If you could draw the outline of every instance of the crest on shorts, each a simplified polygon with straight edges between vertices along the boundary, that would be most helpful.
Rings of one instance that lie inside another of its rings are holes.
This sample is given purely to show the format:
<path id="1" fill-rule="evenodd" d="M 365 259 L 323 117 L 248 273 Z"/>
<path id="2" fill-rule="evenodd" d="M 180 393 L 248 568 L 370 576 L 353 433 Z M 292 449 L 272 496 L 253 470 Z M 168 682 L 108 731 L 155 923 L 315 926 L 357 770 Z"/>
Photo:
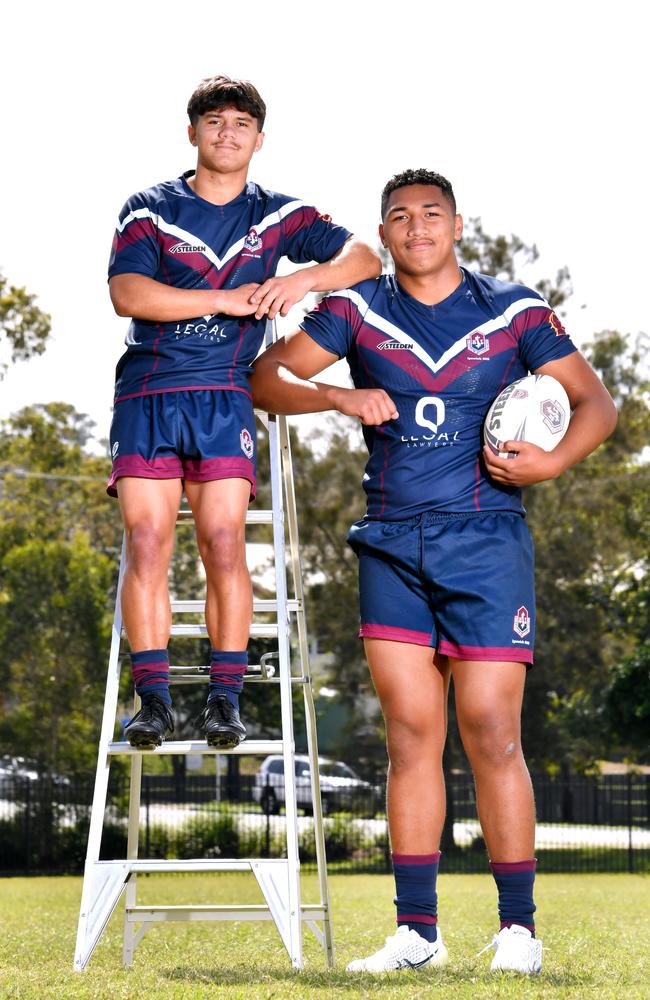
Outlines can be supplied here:
<path id="1" fill-rule="evenodd" d="M 513 622 L 513 631 L 521 638 L 522 638 L 529 634 L 531 629 L 531 620 L 527 609 L 524 605 L 520 606 L 515 614 Z"/>
<path id="2" fill-rule="evenodd" d="M 466 342 L 467 348 L 473 355 L 481 355 L 485 353 L 489 350 L 489 344 L 488 337 L 481 332 L 477 330 L 468 336 Z"/>
<path id="3" fill-rule="evenodd" d="M 563 407 L 556 400 L 546 399 L 540 403 L 540 409 L 543 416 L 543 422 L 553 435 L 562 431 L 565 425 L 566 415 Z"/>
<path id="4" fill-rule="evenodd" d="M 256 252 L 262 248 L 262 240 L 259 236 L 255 228 L 251 228 L 244 240 L 244 247 L 251 252 Z"/>
<path id="5" fill-rule="evenodd" d="M 112 458 L 114 459 L 117 455 L 119 448 L 119 441 L 117 441 L 113 444 L 112 451 Z"/>
<path id="6" fill-rule="evenodd" d="M 243 428 L 240 434 L 240 442 L 241 448 L 247 459 L 252 459 L 254 451 L 254 447 L 253 440 L 249 431 L 245 428 Z"/>

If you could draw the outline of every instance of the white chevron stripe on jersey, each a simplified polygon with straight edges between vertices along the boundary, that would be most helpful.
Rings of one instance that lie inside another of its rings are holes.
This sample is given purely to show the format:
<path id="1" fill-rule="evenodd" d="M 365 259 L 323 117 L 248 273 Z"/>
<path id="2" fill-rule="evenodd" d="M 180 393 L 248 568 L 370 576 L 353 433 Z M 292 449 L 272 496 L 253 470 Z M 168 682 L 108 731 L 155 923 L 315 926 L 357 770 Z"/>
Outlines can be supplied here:
<path id="1" fill-rule="evenodd" d="M 364 320 L 402 344 L 412 344 L 412 353 L 428 368 L 435 373 L 441 371 L 445 366 L 450 361 L 466 347 L 468 334 L 479 331 L 487 335 L 508 325 L 515 316 L 529 308 L 536 307 L 550 308 L 544 299 L 527 297 L 512 303 L 501 315 L 467 331 L 436 361 L 409 335 L 383 317 L 373 312 L 360 294 L 351 289 L 347 289 L 330 293 L 329 297 L 347 298 L 356 306 Z"/>
<path id="2" fill-rule="evenodd" d="M 532 308 L 545 308 L 552 309 L 544 298 L 528 297 L 516 301 L 506 308 L 502 314 L 467 332 L 469 333 L 480 332 L 487 335 L 508 325 L 515 316 L 527 309 Z"/>
<path id="3" fill-rule="evenodd" d="M 209 260 L 218 270 L 243 249 L 247 234 L 230 247 L 221 259 L 210 248 L 205 245 L 205 241 L 191 233 L 167 222 L 159 215 L 146 208 L 140 208 L 129 213 L 122 222 L 117 224 L 117 232 L 122 233 L 134 220 L 146 218 L 150 219 L 159 230 L 193 246 L 199 246 L 205 249 L 198 251 Z M 277 224 L 284 218 L 303 207 L 305 203 L 298 200 L 294 200 L 283 205 L 277 210 L 264 217 L 260 222 L 253 226 L 258 235 L 271 226 Z"/>
<path id="4" fill-rule="evenodd" d="M 428 368 L 435 373 L 439 371 L 457 354 L 466 346 L 466 334 L 449 348 L 437 362 L 414 340 L 412 335 L 407 335 L 399 328 L 383 317 L 373 312 L 360 294 L 350 289 L 332 292 L 329 297 L 336 297 L 347 298 L 356 305 L 363 319 L 393 339 L 405 345 L 412 345 L 411 349 L 413 354 Z"/>

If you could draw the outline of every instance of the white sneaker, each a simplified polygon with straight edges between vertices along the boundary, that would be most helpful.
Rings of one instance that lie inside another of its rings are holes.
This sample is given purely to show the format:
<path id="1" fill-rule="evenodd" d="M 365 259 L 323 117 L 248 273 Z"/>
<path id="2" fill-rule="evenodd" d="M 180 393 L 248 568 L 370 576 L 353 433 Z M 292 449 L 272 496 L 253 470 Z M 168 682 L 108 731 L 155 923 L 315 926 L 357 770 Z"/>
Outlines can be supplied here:
<path id="1" fill-rule="evenodd" d="M 493 946 L 495 953 L 490 966 L 492 971 L 507 970 L 528 974 L 541 972 L 542 962 L 542 942 L 538 938 L 534 938 L 529 930 L 519 925 L 512 925 L 502 929 L 483 951 Z"/>
<path id="2" fill-rule="evenodd" d="M 438 929 L 436 942 L 430 942 L 405 925 L 401 925 L 395 934 L 386 938 L 384 947 L 374 954 L 366 958 L 353 961 L 348 964 L 347 971 L 387 972 L 402 969 L 415 969 L 423 967 L 427 969 L 444 966 L 448 963 L 448 953 Z"/>

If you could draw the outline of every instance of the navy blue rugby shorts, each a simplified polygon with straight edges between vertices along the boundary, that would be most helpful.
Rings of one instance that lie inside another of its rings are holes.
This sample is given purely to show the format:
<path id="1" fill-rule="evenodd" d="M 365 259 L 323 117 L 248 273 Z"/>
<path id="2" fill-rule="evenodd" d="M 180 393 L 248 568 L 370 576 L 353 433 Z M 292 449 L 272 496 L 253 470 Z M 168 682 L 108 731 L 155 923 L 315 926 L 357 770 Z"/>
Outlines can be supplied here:
<path id="1" fill-rule="evenodd" d="M 192 389 L 160 392 L 123 399 L 115 404 L 110 435 L 112 470 L 107 486 L 108 495 L 117 497 L 116 482 L 122 477 L 135 477 L 151 479 L 179 479 L 195 482 L 234 478 L 247 479 L 251 485 L 251 500 L 255 495 L 255 419 L 251 396 L 243 390 Z"/>
<path id="2" fill-rule="evenodd" d="M 379 522 L 364 519 L 351 527 L 347 540 L 359 558 L 361 637 L 389 640 L 437 648 L 440 654 L 467 660 L 533 662 L 535 620 L 534 571 L 533 543 L 524 517 L 516 512 L 452 513 L 429 512 L 403 521 Z"/>

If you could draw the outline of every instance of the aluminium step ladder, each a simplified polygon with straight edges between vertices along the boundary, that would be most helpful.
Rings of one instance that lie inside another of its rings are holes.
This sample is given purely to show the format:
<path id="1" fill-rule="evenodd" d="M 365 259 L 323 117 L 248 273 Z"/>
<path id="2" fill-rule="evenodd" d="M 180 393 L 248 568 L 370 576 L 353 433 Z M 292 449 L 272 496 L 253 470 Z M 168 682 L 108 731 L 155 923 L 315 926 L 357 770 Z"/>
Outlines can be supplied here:
<path id="1" fill-rule="evenodd" d="M 310 674 L 289 433 L 286 418 L 257 413 L 269 432 L 272 511 L 249 510 L 246 523 L 272 523 L 276 599 L 254 601 L 254 613 L 275 613 L 273 624 L 252 624 L 250 636 L 277 638 L 277 652 L 263 655 L 259 666 L 249 668 L 244 680 L 280 684 L 282 738 L 278 740 L 248 740 L 229 751 L 209 747 L 204 740 L 167 741 L 153 751 L 134 750 L 127 742 L 113 740 L 117 709 L 120 672 L 120 650 L 123 634 L 120 596 L 126 556 L 123 542 L 104 709 L 73 970 L 83 972 L 123 892 L 126 896 L 123 948 L 123 963 L 132 964 L 134 950 L 150 927 L 159 922 L 197 920 L 273 920 L 295 969 L 303 968 L 302 923 L 306 923 L 324 949 L 327 965 L 333 966 L 333 945 L 319 781 L 316 720 Z M 138 857 L 142 764 L 144 754 L 191 754 L 282 754 L 284 762 L 286 827 L 286 858 L 159 860 Z M 266 903 L 253 905 L 143 906 L 137 905 L 137 874 L 157 872 L 212 872 L 245 870 L 254 874 Z M 319 899 L 314 905 L 301 902 L 295 777 L 292 690 L 297 683 L 303 691 L 311 784 Z M 99 861 L 111 760 L 119 754 L 131 757 L 131 778 L 128 817 L 127 857 L 119 860 Z M 184 683 L 208 679 L 208 668 L 170 667 L 170 682 Z M 172 636 L 206 637 L 205 624 L 172 624 Z M 172 613 L 203 611 L 203 601 L 171 601 Z M 290 640 L 292 631 L 295 637 L 298 669 L 292 672 Z M 271 656 L 279 660 L 279 676 L 272 676 Z M 178 523 L 192 520 L 190 511 L 179 511 Z M 287 575 L 294 589 L 291 598 L 287 592 Z M 285 509 L 287 517 L 288 541 L 285 537 Z"/>

